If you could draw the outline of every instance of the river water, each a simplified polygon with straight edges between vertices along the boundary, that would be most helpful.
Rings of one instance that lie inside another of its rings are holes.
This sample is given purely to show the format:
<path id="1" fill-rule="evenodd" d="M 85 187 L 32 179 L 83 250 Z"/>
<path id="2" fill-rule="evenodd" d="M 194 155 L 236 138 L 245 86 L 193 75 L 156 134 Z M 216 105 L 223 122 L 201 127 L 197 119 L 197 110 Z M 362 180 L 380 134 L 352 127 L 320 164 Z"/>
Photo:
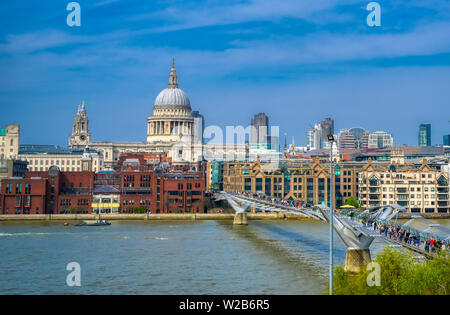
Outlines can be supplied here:
<path id="1" fill-rule="evenodd" d="M 231 221 L 113 221 L 110 227 L 64 227 L 61 222 L 19 222 L 0 222 L 0 294 L 198 294 L 326 294 L 328 279 L 328 259 L 329 255 L 328 234 L 329 228 L 326 223 L 313 221 L 249 221 L 249 226 L 233 226 Z M 66 283 L 67 272 L 66 267 L 72 261 L 81 265 L 81 287 L 69 287 Z M 345 257 L 345 246 L 335 233 L 335 264 L 343 264 Z M 382 240 L 376 240 L 371 248 L 374 254 L 386 245 Z"/>

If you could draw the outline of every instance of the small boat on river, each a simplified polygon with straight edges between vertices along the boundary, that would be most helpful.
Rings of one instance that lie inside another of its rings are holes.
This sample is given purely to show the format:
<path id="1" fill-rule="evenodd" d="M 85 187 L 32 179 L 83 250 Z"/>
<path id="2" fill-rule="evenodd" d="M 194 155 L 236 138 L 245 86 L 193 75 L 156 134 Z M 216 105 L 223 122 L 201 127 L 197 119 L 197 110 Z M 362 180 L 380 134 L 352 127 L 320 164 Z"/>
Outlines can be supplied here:
<path id="1" fill-rule="evenodd" d="M 111 225 L 111 223 L 105 220 L 86 220 L 74 225 L 77 226 L 107 226 Z"/>

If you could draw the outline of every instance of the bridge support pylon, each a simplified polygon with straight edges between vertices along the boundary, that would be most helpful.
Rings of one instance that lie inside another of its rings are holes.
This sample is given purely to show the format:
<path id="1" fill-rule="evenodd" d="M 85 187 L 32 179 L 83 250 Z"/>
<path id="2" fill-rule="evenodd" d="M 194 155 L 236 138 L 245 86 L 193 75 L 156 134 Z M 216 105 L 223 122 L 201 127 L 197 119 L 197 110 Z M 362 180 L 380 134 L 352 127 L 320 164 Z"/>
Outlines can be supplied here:
<path id="1" fill-rule="evenodd" d="M 370 250 L 368 249 L 362 249 L 348 248 L 346 252 L 345 265 L 344 269 L 347 271 L 358 273 L 364 266 L 371 262 L 371 257 Z"/>
<path id="2" fill-rule="evenodd" d="M 233 224 L 236 225 L 248 225 L 248 222 L 247 213 L 243 212 L 244 213 L 240 212 L 242 213 L 237 213 L 235 214 Z"/>

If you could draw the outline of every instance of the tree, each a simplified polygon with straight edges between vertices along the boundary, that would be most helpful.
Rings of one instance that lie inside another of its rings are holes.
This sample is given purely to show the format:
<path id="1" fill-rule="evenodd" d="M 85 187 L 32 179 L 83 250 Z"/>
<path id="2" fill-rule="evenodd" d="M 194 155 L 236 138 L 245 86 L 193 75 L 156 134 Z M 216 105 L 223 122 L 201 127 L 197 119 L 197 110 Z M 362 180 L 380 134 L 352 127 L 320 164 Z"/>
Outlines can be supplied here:
<path id="1" fill-rule="evenodd" d="M 345 204 L 348 205 L 350 205 L 356 208 L 360 208 L 360 205 L 359 204 L 353 196 L 350 196 L 347 200 Z"/>
<path id="2" fill-rule="evenodd" d="M 364 268 L 357 274 L 345 271 L 343 267 L 339 266 L 335 268 L 334 277 L 334 294 L 341 295 L 448 295 L 450 291 L 450 265 L 449 254 L 445 251 L 440 252 L 438 257 L 422 262 L 418 261 L 414 256 L 407 252 L 394 249 L 391 247 L 386 247 L 382 252 L 378 254 L 375 261 L 380 265 L 381 276 L 380 277 L 380 286 L 368 286 L 367 281 L 370 272 Z"/>

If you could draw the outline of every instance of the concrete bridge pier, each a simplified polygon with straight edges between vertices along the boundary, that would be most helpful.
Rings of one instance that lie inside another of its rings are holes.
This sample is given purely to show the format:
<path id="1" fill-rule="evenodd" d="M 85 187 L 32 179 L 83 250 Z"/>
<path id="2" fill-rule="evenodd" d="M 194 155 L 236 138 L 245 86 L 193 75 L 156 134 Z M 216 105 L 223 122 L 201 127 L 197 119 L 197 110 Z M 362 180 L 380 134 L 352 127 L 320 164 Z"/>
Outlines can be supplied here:
<path id="1" fill-rule="evenodd" d="M 236 225 L 248 225 L 248 222 L 247 213 L 243 212 L 244 213 L 240 212 L 242 213 L 237 213 L 235 214 L 233 224 Z"/>
<path id="2" fill-rule="evenodd" d="M 371 262 L 371 257 L 370 250 L 366 249 L 348 248 L 346 252 L 345 265 L 344 269 L 347 271 L 358 273 L 364 266 Z"/>

